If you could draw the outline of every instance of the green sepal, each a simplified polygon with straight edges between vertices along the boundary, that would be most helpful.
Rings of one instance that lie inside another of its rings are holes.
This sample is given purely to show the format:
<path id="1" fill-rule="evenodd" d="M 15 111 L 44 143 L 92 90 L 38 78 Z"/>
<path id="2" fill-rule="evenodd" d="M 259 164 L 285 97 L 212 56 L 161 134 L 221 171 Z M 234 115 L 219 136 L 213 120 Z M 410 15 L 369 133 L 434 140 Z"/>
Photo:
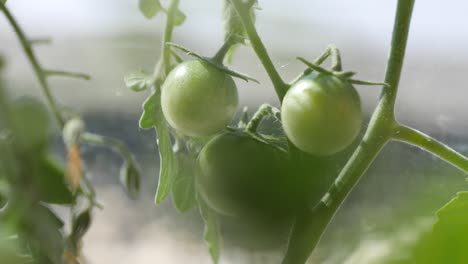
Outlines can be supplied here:
<path id="1" fill-rule="evenodd" d="M 239 78 L 245 81 L 253 81 L 257 83 L 259 83 L 259 81 L 249 76 L 232 70 L 228 68 L 223 65 L 218 63 L 212 59 L 211 58 L 207 58 L 200 55 L 195 52 L 177 44 L 169 42 L 165 44 L 175 48 L 176 48 L 184 52 L 188 55 L 196 58 L 208 63 L 213 66 L 231 76 Z"/>

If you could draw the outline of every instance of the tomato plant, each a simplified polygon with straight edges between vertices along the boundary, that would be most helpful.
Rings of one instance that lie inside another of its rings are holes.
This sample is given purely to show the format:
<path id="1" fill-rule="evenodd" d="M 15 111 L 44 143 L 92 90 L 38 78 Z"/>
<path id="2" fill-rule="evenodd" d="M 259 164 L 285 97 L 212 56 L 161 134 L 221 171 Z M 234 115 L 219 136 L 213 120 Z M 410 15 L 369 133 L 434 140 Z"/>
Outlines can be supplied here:
<path id="1" fill-rule="evenodd" d="M 293 144 L 303 151 L 317 155 L 330 155 L 340 151 L 347 147 L 357 136 L 361 128 L 363 121 L 363 117 L 359 95 L 353 86 L 344 79 L 328 74 L 322 74 L 307 76 L 300 80 L 289 89 L 283 101 L 282 108 L 282 115 L 283 127 L 286 134 Z"/>
<path id="2" fill-rule="evenodd" d="M 14 30 L 38 81 L 49 108 L 36 98 L 24 97 L 14 100 L 10 96 L 3 79 L 3 69 L 6 64 L 0 55 L 0 262 L 13 264 L 28 263 L 50 263 L 54 264 L 77 263 L 82 260 L 81 251 L 82 239 L 91 225 L 93 209 L 103 207 L 97 200 L 93 184 L 89 181 L 81 154 L 80 148 L 83 143 L 109 146 L 121 155 L 124 161 L 122 183 L 133 194 L 137 193 L 139 173 L 133 156 L 119 140 L 87 132 L 79 115 L 74 112 L 70 118 L 70 108 L 65 112 L 57 102 L 51 91 L 48 78 L 52 76 L 72 77 L 87 80 L 91 78 L 86 74 L 46 69 L 38 61 L 33 46 L 37 42 L 28 38 L 6 5 L 6 1 L 0 1 L 0 9 Z M 50 157 L 51 134 L 54 128 L 49 111 L 51 111 L 59 129 L 57 134 L 63 139 L 66 164 L 60 164 Z M 58 204 L 70 212 L 69 228 L 64 228 L 66 220 L 55 211 L 54 204 Z"/>
<path id="3" fill-rule="evenodd" d="M 126 86 L 135 91 L 151 91 L 143 106 L 140 128 L 154 128 L 157 134 L 160 167 L 155 201 L 158 205 L 171 194 L 176 208 L 182 213 L 196 207 L 205 224 L 204 236 L 214 263 L 220 259 L 222 230 L 230 230 L 234 237 L 244 231 L 242 236 L 254 244 L 244 245 L 251 249 L 263 243 L 287 246 L 282 264 L 301 264 L 306 262 L 347 197 L 388 142 L 399 141 L 424 149 L 463 171 L 468 173 L 468 158 L 428 135 L 398 121 L 394 111 L 406 48 L 414 0 L 398 0 L 389 58 L 384 82 L 378 83 L 354 79 L 355 72 L 342 70 L 340 51 L 332 44 L 313 63 L 298 57 L 307 67 L 292 81 L 286 82 L 277 69 L 256 29 L 255 16 L 259 6 L 256 0 L 225 0 L 225 36 L 223 45 L 211 56 L 204 56 L 172 42 L 174 29 L 185 21 L 186 16 L 179 8 L 180 0 L 169 0 L 165 6 L 158 0 L 139 0 L 139 7 L 145 17 L 150 19 L 161 13 L 166 17 L 160 58 L 151 77 L 141 70 L 125 78 Z M 76 263 L 80 261 L 82 239 L 92 222 L 94 208 L 99 207 L 94 188 L 87 177 L 80 150 L 82 144 L 100 144 L 116 150 L 123 160 L 119 178 L 129 195 L 135 197 L 140 189 L 139 169 L 133 157 L 119 140 L 87 132 L 85 124 L 76 113 L 63 112 L 50 90 L 48 76 L 61 76 L 89 80 L 89 75 L 45 68 L 37 60 L 33 47 L 34 41 L 27 37 L 10 12 L 4 1 L 0 1 L 0 7 L 14 30 L 37 78 L 50 110 L 62 133 L 65 149 L 66 166 L 56 165 L 49 157 L 49 114 L 43 104 L 35 100 L 11 101 L 0 79 L 0 107 L 1 111 L 0 134 L 0 222 L 8 224 L 8 230 L 21 246 L 20 253 L 35 263 Z M 236 125 L 232 124 L 239 102 L 234 77 L 249 81 L 256 81 L 251 77 L 237 72 L 224 65 L 235 56 L 235 48 L 248 43 L 265 69 L 279 100 L 279 108 L 263 103 L 253 115 L 244 108 Z M 440 241 L 456 241 L 463 249 L 466 217 L 463 213 L 468 195 L 463 192 L 437 213 L 438 218 L 429 242 L 421 247 L 423 260 L 450 259 L 445 253 L 434 259 L 432 252 L 442 247 Z M 381 87 L 381 95 L 368 123 L 364 123 L 360 99 L 353 85 L 377 85 Z M 64 229 L 65 223 L 51 208 L 49 204 L 61 204 L 70 210 L 70 232 Z M 277 131 L 260 129 L 265 119 L 272 119 L 274 124 L 284 129 Z M 450 254 L 459 263 L 468 262 L 466 254 Z M 9 248 L 2 246 L 0 254 L 13 258 Z M 319 66 L 329 58 L 333 61 L 329 70 Z M 193 58 L 187 60 L 180 51 Z M 356 140 L 362 128 L 363 137 Z M 0 71 L 4 64 L 0 56 Z"/>
<path id="4" fill-rule="evenodd" d="M 170 125 L 183 134 L 196 137 L 208 136 L 219 131 L 228 125 L 236 112 L 238 104 L 238 96 L 236 86 L 231 76 L 206 62 L 199 60 L 192 60 L 180 64 L 172 70 L 166 79 L 162 87 L 161 102 L 163 112 L 166 119 Z"/>

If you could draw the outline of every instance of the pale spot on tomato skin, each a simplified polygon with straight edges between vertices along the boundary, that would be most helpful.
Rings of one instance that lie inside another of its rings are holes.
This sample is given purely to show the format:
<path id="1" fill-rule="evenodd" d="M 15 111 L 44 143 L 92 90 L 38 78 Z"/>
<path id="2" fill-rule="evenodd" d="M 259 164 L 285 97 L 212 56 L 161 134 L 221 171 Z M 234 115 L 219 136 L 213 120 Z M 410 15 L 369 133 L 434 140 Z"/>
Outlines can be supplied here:
<path id="1" fill-rule="evenodd" d="M 174 76 L 177 77 L 184 76 L 187 72 L 187 68 L 185 67 L 179 67 L 175 72 Z"/>

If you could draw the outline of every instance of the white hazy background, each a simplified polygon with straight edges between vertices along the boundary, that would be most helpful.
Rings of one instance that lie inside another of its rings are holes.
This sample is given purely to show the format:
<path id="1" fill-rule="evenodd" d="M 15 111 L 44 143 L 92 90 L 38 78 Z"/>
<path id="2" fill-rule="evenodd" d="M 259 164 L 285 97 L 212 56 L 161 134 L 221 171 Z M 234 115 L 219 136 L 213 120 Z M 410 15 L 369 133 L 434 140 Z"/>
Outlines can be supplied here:
<path id="1" fill-rule="evenodd" d="M 92 73 L 92 82 L 57 79 L 51 80 L 55 95 L 64 104 L 83 112 L 102 111 L 112 113 L 130 113 L 137 116 L 146 94 L 129 92 L 123 85 L 123 75 L 141 68 L 151 71 L 159 53 L 159 37 L 163 28 L 163 15 L 148 22 L 139 12 L 137 0 L 8 0 L 8 6 L 30 37 L 52 37 L 53 45 L 38 46 L 36 50 L 43 65 L 55 69 L 63 69 Z M 345 69 L 357 71 L 359 78 L 379 81 L 383 79 L 393 23 L 396 1 L 355 0 L 351 1 L 335 0 L 320 1 L 302 0 L 281 1 L 277 0 L 262 0 L 257 20 L 258 30 L 277 66 L 284 77 L 293 78 L 304 67 L 294 59 L 297 55 L 312 59 L 320 54 L 329 43 L 334 43 L 341 49 Z M 443 1 L 437 0 L 416 1 L 397 108 L 398 118 L 420 128 L 440 134 L 449 131 L 456 135 L 465 135 L 468 130 L 468 85 L 466 81 L 468 69 L 468 1 L 460 0 Z M 201 223 L 191 223 L 182 216 L 176 219 L 169 201 L 157 209 L 149 198 L 134 203 L 126 200 L 122 192 L 113 186 L 99 187 L 100 197 L 106 206 L 105 210 L 96 213 L 96 221 L 86 240 L 84 252 L 90 263 L 140 264 L 153 263 L 210 263 L 200 233 L 184 231 L 184 225 L 194 225 L 201 230 Z M 181 10 L 187 14 L 186 24 L 176 29 L 173 41 L 207 55 L 213 54 L 223 41 L 222 0 L 181 0 Z M 7 81 L 15 86 L 15 93 L 39 94 L 39 86 L 12 30 L 4 18 L 0 15 L 0 51 L 8 58 Z M 258 77 L 262 85 L 238 82 L 242 104 L 256 105 L 262 102 L 277 103 L 270 83 L 254 53 L 248 48 L 240 48 L 231 67 Z M 379 87 L 358 87 L 366 110 L 370 112 L 375 105 L 380 91 Z M 223 254 L 223 263 L 261 263 L 260 256 L 247 256 L 232 251 Z M 346 263 L 375 263 L 353 256 Z"/>

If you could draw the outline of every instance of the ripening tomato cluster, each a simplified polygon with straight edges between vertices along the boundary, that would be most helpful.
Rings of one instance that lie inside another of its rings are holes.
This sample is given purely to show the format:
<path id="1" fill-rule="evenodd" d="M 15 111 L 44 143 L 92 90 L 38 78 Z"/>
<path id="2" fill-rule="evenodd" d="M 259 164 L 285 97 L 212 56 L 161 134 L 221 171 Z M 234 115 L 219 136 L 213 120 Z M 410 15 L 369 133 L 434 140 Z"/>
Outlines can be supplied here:
<path id="1" fill-rule="evenodd" d="M 254 214 L 261 214 L 270 216 L 292 214 L 305 205 L 313 182 L 310 175 L 305 175 L 303 166 L 297 164 L 297 157 L 290 156 L 290 151 L 260 140 L 244 130 L 230 131 L 224 130 L 231 122 L 237 110 L 238 104 L 238 95 L 236 86 L 231 76 L 207 62 L 200 60 L 192 60 L 180 64 L 171 71 L 162 87 L 161 102 L 163 113 L 169 124 L 180 133 L 192 137 L 202 137 L 213 136 L 198 154 L 197 190 L 206 202 L 220 214 L 232 216 L 248 216 Z M 318 157 L 329 156 L 341 151 L 351 144 L 357 136 L 361 128 L 363 120 L 359 95 L 350 82 L 333 74 L 325 73 L 313 73 L 304 77 L 290 87 L 282 103 L 281 116 L 283 129 L 289 141 L 307 157 Z"/>

